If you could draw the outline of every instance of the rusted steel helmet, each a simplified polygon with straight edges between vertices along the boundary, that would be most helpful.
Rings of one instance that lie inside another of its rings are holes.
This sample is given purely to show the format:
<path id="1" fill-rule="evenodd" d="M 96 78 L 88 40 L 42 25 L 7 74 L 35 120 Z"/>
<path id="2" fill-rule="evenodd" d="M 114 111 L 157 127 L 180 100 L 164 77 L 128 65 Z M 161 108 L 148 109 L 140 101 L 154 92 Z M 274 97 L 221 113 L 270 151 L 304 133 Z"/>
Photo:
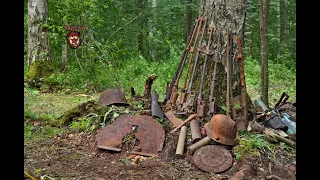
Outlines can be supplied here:
<path id="1" fill-rule="evenodd" d="M 204 125 L 204 127 L 208 136 L 213 140 L 222 144 L 229 145 L 234 145 L 237 143 L 236 140 L 236 136 L 235 121 L 234 121 L 228 116 L 221 114 L 215 114 L 210 121 Z"/>
<path id="2" fill-rule="evenodd" d="M 107 106 L 110 105 L 114 104 L 115 105 L 128 105 L 124 95 L 119 89 L 108 89 L 104 91 L 103 91 L 100 96 L 98 102 L 99 104 Z"/>

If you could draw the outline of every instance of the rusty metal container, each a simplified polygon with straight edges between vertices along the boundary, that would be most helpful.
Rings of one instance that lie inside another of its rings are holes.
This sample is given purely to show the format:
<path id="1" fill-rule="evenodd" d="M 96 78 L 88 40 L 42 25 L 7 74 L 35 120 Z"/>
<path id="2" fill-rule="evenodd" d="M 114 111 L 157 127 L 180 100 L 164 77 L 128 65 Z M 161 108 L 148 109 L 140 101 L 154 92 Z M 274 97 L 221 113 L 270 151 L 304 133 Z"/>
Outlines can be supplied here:
<path id="1" fill-rule="evenodd" d="M 208 136 L 213 140 L 219 143 L 227 145 L 234 145 L 237 143 L 236 140 L 236 134 L 235 121 L 233 120 L 228 116 L 221 114 L 215 114 L 210 121 L 204 125 L 204 127 Z"/>
<path id="2" fill-rule="evenodd" d="M 127 102 L 125 97 L 123 93 L 118 89 L 108 89 L 104 91 L 103 91 L 100 96 L 98 102 L 98 103 L 105 106 L 114 105 L 130 105 Z"/>

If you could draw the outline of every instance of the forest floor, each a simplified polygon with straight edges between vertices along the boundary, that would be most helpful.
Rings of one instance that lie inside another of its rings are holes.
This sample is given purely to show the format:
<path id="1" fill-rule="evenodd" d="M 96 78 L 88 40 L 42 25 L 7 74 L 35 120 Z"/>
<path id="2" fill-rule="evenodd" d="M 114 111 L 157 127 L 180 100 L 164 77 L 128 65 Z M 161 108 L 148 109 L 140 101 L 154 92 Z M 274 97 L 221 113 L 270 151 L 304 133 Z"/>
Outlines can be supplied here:
<path id="1" fill-rule="evenodd" d="M 177 141 L 179 134 L 177 133 L 165 139 L 163 150 L 158 157 L 143 157 L 134 164 L 131 156 L 132 144 L 128 143 L 124 144 L 121 152 L 112 152 L 105 150 L 100 150 L 95 147 L 95 133 L 83 131 L 75 131 L 69 127 L 56 127 L 44 122 L 58 118 L 62 113 L 78 104 L 91 100 L 97 100 L 100 94 L 92 94 L 85 96 L 74 93 L 33 93 L 25 92 L 25 102 L 28 97 L 28 108 L 38 116 L 35 121 L 29 118 L 25 118 L 24 156 L 24 170 L 36 179 L 62 179 L 66 180 L 77 179 L 104 180 L 111 179 L 228 179 L 241 169 L 245 163 L 252 165 L 252 171 L 246 173 L 244 179 L 296 179 L 295 171 L 296 163 L 295 148 L 291 149 L 287 149 L 282 146 L 274 146 L 271 152 L 264 149 L 258 149 L 259 154 L 243 156 L 240 160 L 236 160 L 234 153 L 230 150 L 234 158 L 232 167 L 224 172 L 218 174 L 205 172 L 199 169 L 189 160 L 187 156 L 180 158 L 175 157 L 175 150 Z M 170 129 L 165 128 L 166 132 Z"/>

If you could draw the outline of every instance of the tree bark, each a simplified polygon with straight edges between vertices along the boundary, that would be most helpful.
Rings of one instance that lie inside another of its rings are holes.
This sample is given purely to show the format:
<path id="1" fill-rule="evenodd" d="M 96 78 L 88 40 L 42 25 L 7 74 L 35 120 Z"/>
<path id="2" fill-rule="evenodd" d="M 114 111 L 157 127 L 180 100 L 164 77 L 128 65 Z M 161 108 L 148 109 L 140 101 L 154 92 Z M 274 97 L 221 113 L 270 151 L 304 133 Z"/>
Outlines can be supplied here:
<path id="1" fill-rule="evenodd" d="M 219 107 L 216 113 L 224 113 L 221 109 L 221 107 L 226 106 L 227 82 L 226 69 L 226 48 L 227 38 L 226 33 L 228 29 L 232 38 L 230 44 L 232 50 L 230 53 L 230 59 L 233 71 L 230 73 L 232 84 L 230 88 L 234 96 L 240 95 L 241 93 L 239 67 L 239 63 L 237 59 L 238 52 L 236 36 L 240 36 L 243 40 L 244 34 L 245 13 L 247 6 L 247 0 L 232 0 L 228 1 L 218 0 L 207 0 L 205 1 L 201 1 L 199 16 L 204 16 L 207 21 L 207 28 L 211 25 L 215 28 L 212 37 L 210 51 L 215 54 L 208 57 L 206 70 L 205 73 L 205 80 L 203 86 L 203 95 L 202 99 L 209 105 L 210 84 L 215 60 L 217 63 L 216 73 L 215 92 L 214 96 L 216 107 Z M 204 60 L 205 53 L 203 52 L 199 59 L 194 79 L 193 88 L 197 95 L 199 92 L 202 67 Z M 207 44 L 209 35 L 206 33 L 201 44 L 197 47 L 203 47 Z"/>
<path id="2" fill-rule="evenodd" d="M 283 30 L 284 35 L 283 39 L 284 37 L 283 41 L 286 47 L 287 45 L 288 47 L 288 36 L 289 32 L 288 25 L 288 2 L 286 1 L 284 1 L 283 20 L 283 22 L 284 26 L 283 24 L 284 29 Z"/>
<path id="3" fill-rule="evenodd" d="M 43 60 L 48 61 L 49 59 L 49 50 L 48 33 L 48 29 L 45 25 L 47 24 L 48 14 L 48 0 L 28 0 L 28 66 L 30 66 L 32 62 L 39 60 Z"/>
<path id="4" fill-rule="evenodd" d="M 278 0 L 277 5 L 277 40 L 278 38 L 277 45 L 277 49 L 276 51 L 278 55 L 280 54 L 279 49 L 280 49 L 280 45 L 281 29 L 281 0 Z"/>
<path id="5" fill-rule="evenodd" d="M 261 77 L 262 87 L 261 85 L 262 91 L 262 96 L 261 100 L 263 101 L 266 106 L 269 106 L 268 97 L 268 50 L 268 40 L 267 36 L 268 30 L 267 24 L 268 26 L 269 3 L 269 0 L 259 0 L 259 21 L 260 29 L 261 49 L 261 58 L 262 62 L 261 69 Z"/>
<path id="6" fill-rule="evenodd" d="M 157 17 L 156 8 L 157 4 L 157 0 L 151 0 L 151 3 L 149 0 L 149 2 L 151 5 L 152 17 L 149 18 L 149 36 L 155 36 L 155 35 L 157 31 L 156 24 L 157 24 L 156 17 Z M 153 44 L 152 42 L 153 46 L 148 46 L 148 48 L 151 59 L 155 61 L 158 60 L 158 53 L 155 46 L 154 47 L 154 42 Z M 151 37 L 152 41 L 154 41 L 153 37 L 152 39 Z"/>
<path id="7" fill-rule="evenodd" d="M 68 61 L 68 48 L 66 43 L 62 44 L 62 50 L 61 65 L 61 71 L 64 71 L 66 69 Z"/>

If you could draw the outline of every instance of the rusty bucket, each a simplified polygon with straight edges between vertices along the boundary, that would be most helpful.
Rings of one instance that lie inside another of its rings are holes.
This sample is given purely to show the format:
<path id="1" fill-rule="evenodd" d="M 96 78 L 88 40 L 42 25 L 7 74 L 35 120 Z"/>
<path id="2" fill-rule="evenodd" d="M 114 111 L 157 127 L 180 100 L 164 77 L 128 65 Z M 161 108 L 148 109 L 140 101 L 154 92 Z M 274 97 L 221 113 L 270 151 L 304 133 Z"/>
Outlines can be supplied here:
<path id="1" fill-rule="evenodd" d="M 236 140 L 236 136 L 235 121 L 234 121 L 228 116 L 221 114 L 215 114 L 210 121 L 204 125 L 204 127 L 206 131 L 208 136 L 213 140 L 222 144 L 229 145 L 234 145 L 237 143 Z"/>
<path id="2" fill-rule="evenodd" d="M 98 102 L 98 103 L 105 106 L 112 105 L 128 105 L 128 104 L 123 93 L 118 89 L 108 89 L 104 91 L 103 91 L 100 96 Z"/>

